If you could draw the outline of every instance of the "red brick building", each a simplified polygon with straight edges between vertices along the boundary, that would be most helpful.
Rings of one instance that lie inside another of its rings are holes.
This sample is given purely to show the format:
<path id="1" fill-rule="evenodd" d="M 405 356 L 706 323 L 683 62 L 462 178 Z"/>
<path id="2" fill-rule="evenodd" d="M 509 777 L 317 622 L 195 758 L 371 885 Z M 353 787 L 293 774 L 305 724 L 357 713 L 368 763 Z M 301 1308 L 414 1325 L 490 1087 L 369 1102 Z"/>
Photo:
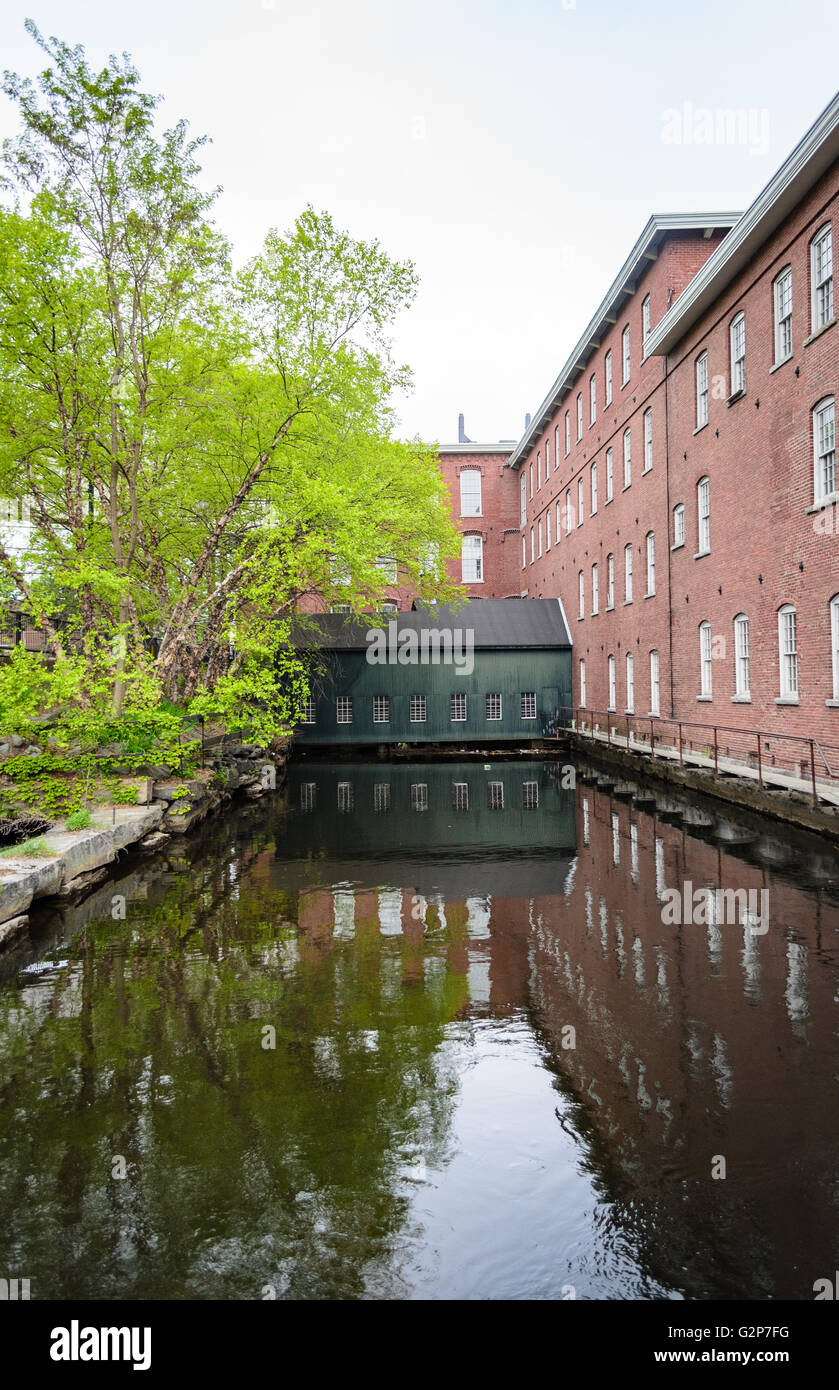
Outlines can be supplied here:
<path id="1" fill-rule="evenodd" d="M 519 592 L 532 597 L 561 597 L 575 643 L 574 704 L 595 709 L 805 734 L 839 745 L 839 513 L 834 440 L 835 395 L 839 377 L 839 330 L 835 329 L 832 245 L 839 187 L 839 97 L 834 99 L 747 212 L 652 216 L 508 462 L 517 480 Z M 506 535 L 511 511 L 485 519 Z"/>
<path id="2" fill-rule="evenodd" d="M 480 444 L 465 440 L 461 415 L 458 444 L 442 445 L 439 454 L 440 468 L 449 487 L 452 517 L 462 536 L 461 559 L 450 567 L 450 577 L 465 587 L 469 598 L 497 599 L 520 596 L 520 532 L 517 511 L 518 481 L 507 463 L 515 441 Z"/>

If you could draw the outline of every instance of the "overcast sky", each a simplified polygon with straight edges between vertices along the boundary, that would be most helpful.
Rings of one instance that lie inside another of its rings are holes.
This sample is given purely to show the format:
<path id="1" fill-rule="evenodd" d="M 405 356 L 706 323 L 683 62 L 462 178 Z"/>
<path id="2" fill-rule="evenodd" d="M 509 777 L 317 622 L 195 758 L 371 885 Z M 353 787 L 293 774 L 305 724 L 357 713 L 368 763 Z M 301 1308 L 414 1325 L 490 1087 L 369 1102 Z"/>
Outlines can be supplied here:
<path id="1" fill-rule="evenodd" d="M 472 439 L 519 438 L 527 411 L 535 410 L 651 212 L 745 208 L 835 92 L 839 6 L 819 0 L 702 0 L 465 0 L 146 0 L 133 6 L 105 0 L 3 0 L 0 19 L 2 65 L 34 75 L 42 56 L 22 28 L 29 14 L 44 32 L 84 44 L 97 65 L 112 51 L 130 51 L 148 90 L 165 95 L 164 119 L 189 118 L 193 132 L 213 137 L 204 157 L 207 180 L 224 186 L 215 214 L 240 260 L 257 249 L 269 226 L 287 227 L 307 203 L 330 211 L 353 235 L 379 238 L 391 255 L 413 259 L 422 281 L 416 303 L 398 324 L 397 352 L 415 370 L 415 392 L 400 405 L 403 432 L 445 442 L 455 438 L 459 410 Z M 696 144 L 706 110 L 752 112 L 742 140 Z M 0 135 L 16 129 L 12 107 L 0 96 Z"/>

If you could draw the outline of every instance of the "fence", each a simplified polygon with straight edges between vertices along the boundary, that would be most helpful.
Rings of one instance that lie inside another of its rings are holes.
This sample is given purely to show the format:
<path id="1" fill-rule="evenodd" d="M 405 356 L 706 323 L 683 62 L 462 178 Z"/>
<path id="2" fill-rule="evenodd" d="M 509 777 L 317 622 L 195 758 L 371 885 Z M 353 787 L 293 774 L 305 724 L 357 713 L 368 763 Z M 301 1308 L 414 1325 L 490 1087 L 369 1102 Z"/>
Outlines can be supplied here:
<path id="1" fill-rule="evenodd" d="M 756 771 L 758 784 L 763 787 L 769 771 L 773 769 L 809 782 L 813 805 L 819 805 L 818 783 L 827 781 L 839 788 L 839 745 L 825 744 L 811 737 L 696 721 L 670 719 L 659 716 L 638 716 L 582 707 L 557 707 L 557 729 L 570 726 L 605 739 L 607 746 L 615 745 L 655 757 L 677 758 L 683 767 L 686 759 L 694 765 L 712 764 L 714 778 L 736 772 L 735 768 L 720 764 L 737 762 Z"/>

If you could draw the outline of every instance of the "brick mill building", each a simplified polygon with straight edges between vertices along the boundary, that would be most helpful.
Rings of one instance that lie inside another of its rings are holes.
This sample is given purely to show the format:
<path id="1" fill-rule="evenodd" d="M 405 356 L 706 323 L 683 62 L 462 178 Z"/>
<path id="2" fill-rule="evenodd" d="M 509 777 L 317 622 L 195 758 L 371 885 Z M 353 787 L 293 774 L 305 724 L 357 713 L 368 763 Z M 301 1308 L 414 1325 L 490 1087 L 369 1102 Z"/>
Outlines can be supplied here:
<path id="1" fill-rule="evenodd" d="M 839 376 L 839 337 L 835 318 L 832 239 L 839 212 L 839 97 L 835 98 L 746 212 L 652 216 L 516 447 L 476 445 L 463 440 L 439 451 L 463 542 L 462 578 L 471 597 L 559 597 L 574 643 L 574 703 L 587 709 L 805 734 L 839 745 L 839 501 L 835 457 L 835 397 Z"/>

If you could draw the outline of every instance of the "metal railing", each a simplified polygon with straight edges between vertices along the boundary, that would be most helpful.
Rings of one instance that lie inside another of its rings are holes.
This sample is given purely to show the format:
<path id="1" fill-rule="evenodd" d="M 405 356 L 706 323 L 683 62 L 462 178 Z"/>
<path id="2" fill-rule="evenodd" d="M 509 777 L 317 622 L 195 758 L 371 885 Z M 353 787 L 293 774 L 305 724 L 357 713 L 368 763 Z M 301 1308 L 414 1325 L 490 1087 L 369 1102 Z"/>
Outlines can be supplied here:
<path id="1" fill-rule="evenodd" d="M 743 764 L 757 771 L 758 784 L 763 788 L 770 767 L 809 782 L 813 805 L 817 806 L 819 800 L 816 769 L 818 760 L 820 779 L 839 785 L 839 745 L 824 744 L 814 737 L 696 721 L 671 719 L 655 715 L 643 716 L 582 706 L 559 706 L 556 710 L 557 731 L 570 726 L 592 734 L 605 733 L 606 745 L 623 738 L 627 750 L 646 753 L 653 759 L 664 756 L 664 747 L 672 755 L 678 754 L 679 765 L 684 767 L 686 755 L 699 754 L 712 761 L 714 779 L 720 776 L 720 759 Z M 723 768 L 723 774 L 734 772 L 732 768 Z M 670 741 L 662 733 L 671 730 Z"/>

